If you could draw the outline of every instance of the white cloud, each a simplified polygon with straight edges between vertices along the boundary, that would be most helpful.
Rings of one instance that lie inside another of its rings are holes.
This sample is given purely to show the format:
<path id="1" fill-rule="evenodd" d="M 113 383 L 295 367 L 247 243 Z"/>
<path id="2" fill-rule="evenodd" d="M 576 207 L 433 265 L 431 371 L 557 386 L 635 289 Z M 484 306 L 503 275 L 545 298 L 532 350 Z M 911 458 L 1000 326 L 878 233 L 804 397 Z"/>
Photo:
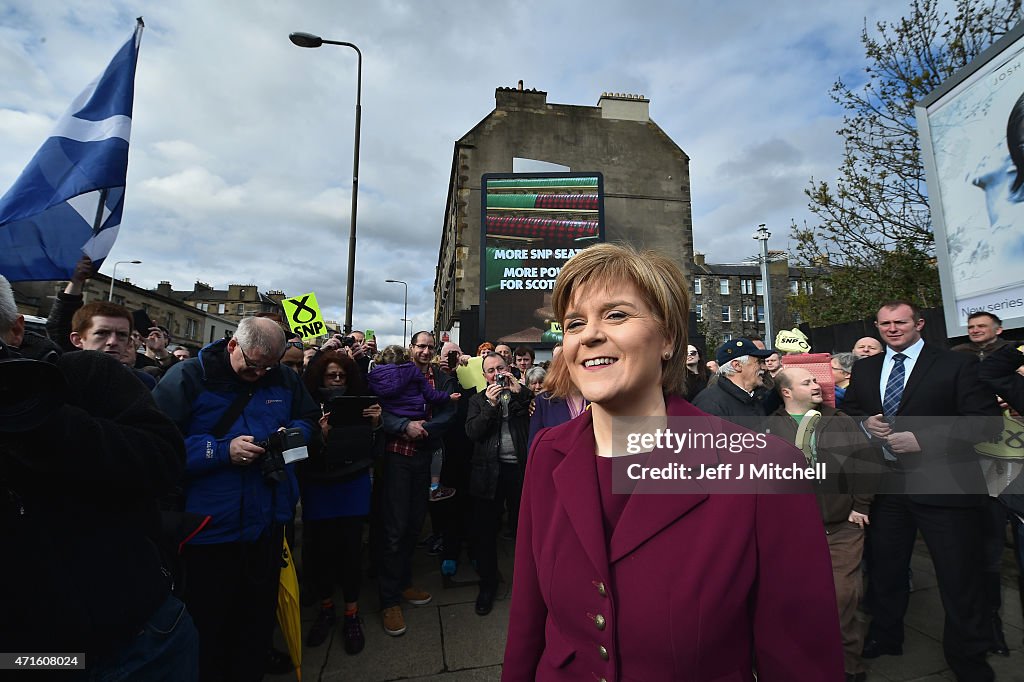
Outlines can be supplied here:
<path id="1" fill-rule="evenodd" d="M 750 0 L 620 3 L 609 0 L 505 3 L 311 0 L 303 3 L 254 3 L 243 0 L 175 0 L 148 6 L 137 77 L 132 146 L 124 223 L 111 260 L 140 258 L 132 280 L 149 287 L 166 278 L 182 290 L 198 279 L 219 286 L 246 280 L 295 294 L 316 291 L 328 317 L 344 318 L 357 55 L 347 47 L 297 48 L 288 41 L 290 31 L 306 31 L 359 44 L 364 56 L 355 324 L 375 328 L 385 342 L 401 340 L 402 286 L 383 283 L 388 278 L 409 281 L 409 314 L 415 328 L 429 327 L 433 309 L 432 287 L 454 142 L 494 109 L 494 87 L 515 85 L 518 79 L 548 92 L 549 101 L 593 106 L 602 91 L 641 92 L 651 99 L 651 116 L 691 157 L 695 246 L 714 260 L 735 260 L 757 248 L 749 236 L 756 223 L 767 222 L 780 248 L 790 220 L 806 215 L 804 189 L 810 176 L 831 177 L 839 163 L 838 109 L 827 97 L 835 77 L 859 74 L 864 60 L 858 37 L 865 21 L 897 17 L 901 9 L 881 0 L 858 3 L 754 2 Z M 120 0 L 93 0 L 85 5 L 9 0 L 0 34 L 0 184 L 10 184 L 63 110 L 131 33 L 138 4 Z"/>

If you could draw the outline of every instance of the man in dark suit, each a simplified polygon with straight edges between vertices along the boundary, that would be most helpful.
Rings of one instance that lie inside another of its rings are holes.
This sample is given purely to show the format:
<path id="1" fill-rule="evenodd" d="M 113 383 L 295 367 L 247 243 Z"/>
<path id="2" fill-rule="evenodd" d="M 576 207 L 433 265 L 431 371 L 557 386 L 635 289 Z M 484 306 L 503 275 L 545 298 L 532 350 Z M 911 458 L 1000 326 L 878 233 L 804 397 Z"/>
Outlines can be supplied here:
<path id="1" fill-rule="evenodd" d="M 945 658 L 960 681 L 992 681 L 995 675 L 984 658 L 989 643 L 985 627 L 980 579 L 979 541 L 986 490 L 972 445 L 993 435 L 999 421 L 976 418 L 1000 415 L 993 395 L 978 382 L 976 358 L 926 345 L 920 335 L 924 322 L 917 306 L 901 300 L 883 304 L 876 315 L 876 325 L 887 350 L 855 364 L 843 407 L 849 414 L 862 416 L 862 427 L 882 453 L 887 469 L 871 512 L 872 560 L 868 570 L 874 593 L 873 618 L 864 649 L 864 658 L 902 654 L 903 620 L 909 597 L 907 574 L 917 530 L 921 531 L 933 560 L 945 614 L 943 645 Z"/>

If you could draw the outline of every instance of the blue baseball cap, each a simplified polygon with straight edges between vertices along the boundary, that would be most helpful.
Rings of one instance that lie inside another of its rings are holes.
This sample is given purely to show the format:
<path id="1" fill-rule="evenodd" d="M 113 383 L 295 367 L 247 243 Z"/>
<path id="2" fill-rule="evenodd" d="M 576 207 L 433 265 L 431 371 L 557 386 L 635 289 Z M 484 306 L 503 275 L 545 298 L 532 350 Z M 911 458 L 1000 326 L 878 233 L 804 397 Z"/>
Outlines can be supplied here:
<path id="1" fill-rule="evenodd" d="M 719 347 L 716 352 L 716 361 L 719 366 L 726 364 L 732 360 L 740 357 L 749 355 L 758 358 L 766 358 L 772 355 L 775 351 L 757 348 L 752 341 L 746 338 L 737 338 L 726 342 Z"/>

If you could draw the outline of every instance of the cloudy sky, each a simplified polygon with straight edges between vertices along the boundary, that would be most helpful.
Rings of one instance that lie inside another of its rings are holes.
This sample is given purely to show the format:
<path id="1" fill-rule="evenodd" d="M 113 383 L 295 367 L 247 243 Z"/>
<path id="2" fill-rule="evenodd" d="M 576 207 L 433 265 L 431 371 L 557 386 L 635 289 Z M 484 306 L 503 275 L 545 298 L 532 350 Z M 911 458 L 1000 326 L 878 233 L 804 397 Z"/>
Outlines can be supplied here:
<path id="1" fill-rule="evenodd" d="M 385 278 L 409 282 L 409 314 L 416 329 L 431 327 L 435 269 L 454 142 L 494 109 L 494 88 L 524 84 L 548 92 L 548 102 L 594 106 L 602 91 L 640 93 L 651 99 L 650 116 L 690 155 L 695 247 L 713 262 L 737 262 L 756 252 L 752 231 L 762 222 L 773 232 L 771 248 L 785 248 L 791 219 L 809 219 L 803 192 L 810 178 L 834 178 L 842 146 L 835 133 L 843 113 L 827 96 L 837 76 L 856 84 L 863 79 L 862 27 L 901 16 L 906 3 L 886 0 L 811 3 L 801 0 L 578 1 L 505 3 L 428 0 L 262 2 L 251 0 L 167 0 L 163 2 L 0 0 L 0 194 L 10 186 L 64 110 L 131 34 L 139 13 L 146 21 L 138 67 L 126 204 L 120 235 L 103 271 L 108 274 L 115 260 L 140 259 L 143 265 L 121 265 L 117 273 L 146 288 L 168 279 L 176 289 L 190 289 L 197 279 L 220 288 L 232 283 L 253 283 L 293 295 L 315 291 L 327 317 L 343 320 L 352 165 L 356 57 L 348 48 L 299 49 L 287 41 L 289 32 L 304 31 L 358 44 L 363 53 L 362 132 L 354 325 L 375 328 L 386 343 L 401 340 L 402 286 L 384 283 Z"/>

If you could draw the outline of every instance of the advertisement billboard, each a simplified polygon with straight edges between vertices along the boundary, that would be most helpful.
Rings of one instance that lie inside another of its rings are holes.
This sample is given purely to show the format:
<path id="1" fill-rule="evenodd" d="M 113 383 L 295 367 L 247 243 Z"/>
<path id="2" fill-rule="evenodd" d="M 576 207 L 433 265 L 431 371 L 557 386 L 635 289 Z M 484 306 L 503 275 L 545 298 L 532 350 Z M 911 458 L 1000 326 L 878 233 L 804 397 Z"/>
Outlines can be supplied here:
<path id="1" fill-rule="evenodd" d="M 950 336 L 966 335 L 967 315 L 977 311 L 988 311 L 1002 318 L 1005 329 L 1024 327 L 1024 228 L 1024 30 L 1018 26 L 916 106 L 942 289 L 947 330 Z"/>
<path id="2" fill-rule="evenodd" d="M 555 278 L 566 261 L 579 250 L 604 240 L 604 198 L 603 175 L 595 173 L 538 173 L 484 174 L 481 181 L 481 271 L 480 338 L 497 343 L 549 347 L 561 340 L 561 330 L 551 308 L 551 293 Z"/>

